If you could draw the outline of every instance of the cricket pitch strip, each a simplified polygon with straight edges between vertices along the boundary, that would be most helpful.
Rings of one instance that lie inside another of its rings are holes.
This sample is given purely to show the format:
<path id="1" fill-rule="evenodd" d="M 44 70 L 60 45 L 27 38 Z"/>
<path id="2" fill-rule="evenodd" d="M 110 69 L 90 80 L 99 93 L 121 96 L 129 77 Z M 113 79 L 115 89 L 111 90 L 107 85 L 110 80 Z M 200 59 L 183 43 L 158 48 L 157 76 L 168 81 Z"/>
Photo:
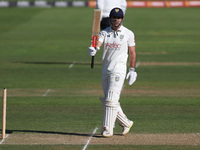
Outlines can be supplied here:
<path id="1" fill-rule="evenodd" d="M 104 138 L 100 136 L 102 135 L 96 134 L 95 134 L 90 142 L 90 145 L 182 145 L 199 146 L 200 144 L 200 134 L 198 133 L 187 133 L 161 134 L 135 134 L 131 133 L 125 136 L 117 135 L 115 134 L 113 137 L 109 138 Z M 59 144 L 68 145 L 83 145 L 87 142 L 91 135 L 90 134 L 74 133 L 58 134 L 54 134 L 46 133 L 48 134 L 40 133 L 32 133 L 18 134 L 11 133 L 13 134 L 8 134 L 6 139 L 2 142 L 2 145 L 55 145 Z"/>

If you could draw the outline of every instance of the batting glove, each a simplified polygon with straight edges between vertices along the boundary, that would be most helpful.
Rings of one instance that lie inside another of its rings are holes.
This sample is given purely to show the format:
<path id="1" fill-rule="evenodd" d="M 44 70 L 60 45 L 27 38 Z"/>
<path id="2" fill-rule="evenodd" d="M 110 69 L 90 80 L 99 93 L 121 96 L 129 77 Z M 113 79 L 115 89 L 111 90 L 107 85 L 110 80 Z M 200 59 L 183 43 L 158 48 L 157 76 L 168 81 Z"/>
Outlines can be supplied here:
<path id="1" fill-rule="evenodd" d="M 101 48 L 97 47 L 96 46 L 96 50 L 94 47 L 88 47 L 88 55 L 93 56 L 95 56 L 96 52 Z"/>
<path id="2" fill-rule="evenodd" d="M 130 76 L 130 78 L 128 82 L 129 85 L 131 85 L 136 81 L 137 77 L 137 73 L 135 72 L 135 68 L 129 68 L 129 71 L 126 78 L 127 80 Z"/>

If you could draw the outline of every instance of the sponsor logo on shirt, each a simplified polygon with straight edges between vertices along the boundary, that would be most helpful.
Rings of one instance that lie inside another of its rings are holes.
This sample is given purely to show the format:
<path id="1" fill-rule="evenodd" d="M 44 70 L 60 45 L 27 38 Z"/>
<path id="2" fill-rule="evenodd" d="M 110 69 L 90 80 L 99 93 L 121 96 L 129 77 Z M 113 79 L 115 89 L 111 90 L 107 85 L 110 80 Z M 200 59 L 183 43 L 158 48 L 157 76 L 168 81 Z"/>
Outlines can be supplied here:
<path id="1" fill-rule="evenodd" d="M 121 44 L 111 43 L 106 43 L 105 46 L 105 48 L 114 49 L 119 50 L 121 48 Z"/>

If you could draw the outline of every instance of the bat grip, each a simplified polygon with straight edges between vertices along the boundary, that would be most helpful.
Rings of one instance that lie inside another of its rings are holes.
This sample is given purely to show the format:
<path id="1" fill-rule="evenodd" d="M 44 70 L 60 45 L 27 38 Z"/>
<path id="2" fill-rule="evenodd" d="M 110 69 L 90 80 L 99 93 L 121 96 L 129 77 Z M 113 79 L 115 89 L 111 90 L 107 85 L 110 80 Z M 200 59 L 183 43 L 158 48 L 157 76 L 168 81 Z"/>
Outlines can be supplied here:
<path id="1" fill-rule="evenodd" d="M 94 66 L 94 56 L 92 56 L 91 64 L 91 68 L 95 67 Z"/>

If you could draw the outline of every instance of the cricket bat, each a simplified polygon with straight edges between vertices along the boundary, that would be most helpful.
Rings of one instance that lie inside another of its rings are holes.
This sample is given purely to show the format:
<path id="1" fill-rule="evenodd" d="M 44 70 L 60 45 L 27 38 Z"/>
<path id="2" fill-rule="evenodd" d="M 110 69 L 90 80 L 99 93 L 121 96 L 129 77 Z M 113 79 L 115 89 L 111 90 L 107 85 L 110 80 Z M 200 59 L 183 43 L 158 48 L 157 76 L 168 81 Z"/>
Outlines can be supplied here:
<path id="1" fill-rule="evenodd" d="M 91 45 L 93 48 L 94 46 L 95 50 L 98 45 L 98 41 L 100 29 L 101 12 L 101 10 L 97 9 L 96 9 L 94 9 L 93 16 L 92 32 Z M 95 67 L 94 66 L 94 56 L 92 56 L 91 64 L 91 68 Z"/>

